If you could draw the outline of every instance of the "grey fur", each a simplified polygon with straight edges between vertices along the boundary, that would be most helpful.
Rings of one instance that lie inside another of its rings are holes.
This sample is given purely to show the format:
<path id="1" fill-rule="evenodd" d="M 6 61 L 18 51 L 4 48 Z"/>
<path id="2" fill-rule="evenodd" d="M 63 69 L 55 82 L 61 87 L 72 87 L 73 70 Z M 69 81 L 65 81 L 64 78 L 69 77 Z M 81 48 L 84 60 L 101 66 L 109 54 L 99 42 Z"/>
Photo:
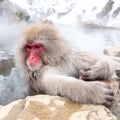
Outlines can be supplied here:
<path id="1" fill-rule="evenodd" d="M 93 104 L 103 104 L 108 105 L 108 106 L 112 104 L 114 97 L 113 92 L 114 94 L 114 90 L 109 86 L 111 85 L 106 84 L 103 82 L 97 81 L 97 78 L 107 79 L 112 80 L 114 80 L 116 76 L 115 71 L 118 67 L 118 63 L 114 60 L 107 56 L 100 56 L 89 54 L 91 53 L 77 51 L 73 50 L 69 44 L 62 36 L 57 29 L 54 24 L 51 24 L 51 22 L 45 22 L 39 25 L 35 25 L 28 27 L 28 28 L 23 36 L 23 37 L 18 44 L 18 49 L 16 55 L 16 60 L 23 68 L 25 70 L 32 87 L 33 88 L 38 92 L 42 90 L 43 91 L 48 94 L 55 95 L 59 95 L 67 97 L 76 102 L 82 103 Z M 39 42 L 43 43 L 45 48 L 44 49 L 40 55 L 42 62 L 37 66 L 40 66 L 33 69 L 30 68 L 26 61 L 27 57 L 27 55 L 24 49 L 24 46 L 28 43 L 32 43 L 35 42 Z M 80 70 L 89 69 L 87 68 L 91 68 L 87 72 L 88 75 L 89 73 L 89 79 L 93 79 L 95 81 L 89 82 L 90 81 L 85 81 L 79 78 L 79 74 Z"/>

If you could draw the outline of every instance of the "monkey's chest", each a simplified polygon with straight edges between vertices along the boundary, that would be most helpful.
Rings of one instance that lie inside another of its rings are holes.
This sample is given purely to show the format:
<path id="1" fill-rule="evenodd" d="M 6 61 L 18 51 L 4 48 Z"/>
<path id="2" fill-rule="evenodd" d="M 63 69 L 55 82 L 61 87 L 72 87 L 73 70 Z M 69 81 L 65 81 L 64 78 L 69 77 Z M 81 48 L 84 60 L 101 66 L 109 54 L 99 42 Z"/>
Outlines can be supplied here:
<path id="1" fill-rule="evenodd" d="M 32 81 L 37 81 L 37 79 L 38 73 L 36 72 L 29 72 L 29 80 Z"/>

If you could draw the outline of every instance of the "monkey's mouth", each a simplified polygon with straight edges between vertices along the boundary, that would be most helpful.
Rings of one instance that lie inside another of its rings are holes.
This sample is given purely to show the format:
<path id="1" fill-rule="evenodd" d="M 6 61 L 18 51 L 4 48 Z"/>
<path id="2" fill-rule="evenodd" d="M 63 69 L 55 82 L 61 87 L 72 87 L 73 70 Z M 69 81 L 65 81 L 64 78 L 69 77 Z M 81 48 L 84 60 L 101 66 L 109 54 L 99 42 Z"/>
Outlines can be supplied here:
<path id="1" fill-rule="evenodd" d="M 43 63 L 34 64 L 36 65 L 30 64 L 27 63 L 28 68 L 32 71 L 39 70 L 41 68 L 42 64 Z"/>

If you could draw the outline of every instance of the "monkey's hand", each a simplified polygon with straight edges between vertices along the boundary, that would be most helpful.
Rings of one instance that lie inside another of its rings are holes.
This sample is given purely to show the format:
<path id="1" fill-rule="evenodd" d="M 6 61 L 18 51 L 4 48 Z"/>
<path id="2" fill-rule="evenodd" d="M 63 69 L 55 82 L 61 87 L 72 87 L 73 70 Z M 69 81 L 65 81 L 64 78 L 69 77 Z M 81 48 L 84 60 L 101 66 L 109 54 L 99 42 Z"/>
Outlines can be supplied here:
<path id="1" fill-rule="evenodd" d="M 103 82 L 100 82 L 97 81 L 93 82 L 87 82 L 85 83 L 89 86 L 87 87 L 86 88 L 85 92 L 87 92 L 86 95 L 86 100 L 90 102 L 88 103 L 101 104 L 107 106 L 111 106 L 114 100 L 115 91 L 113 90 L 111 86 Z"/>
<path id="2" fill-rule="evenodd" d="M 78 78 L 85 80 L 94 80 L 92 75 L 91 70 L 90 68 L 86 69 L 81 69 L 79 73 L 80 77 Z"/>
<path id="3" fill-rule="evenodd" d="M 80 78 L 84 80 L 98 80 L 103 79 L 101 80 L 105 79 L 103 80 L 107 79 L 111 80 L 110 79 L 112 80 L 113 78 L 113 74 L 114 74 L 112 70 L 111 72 L 109 68 L 106 64 L 106 67 L 105 64 L 96 64 L 87 69 L 84 69 L 80 70 L 79 75 L 80 73 Z"/>
<path id="4" fill-rule="evenodd" d="M 101 80 L 99 79 L 106 80 L 111 80 L 116 79 L 116 75 L 114 70 L 113 67 L 110 62 L 106 61 L 108 62 L 104 61 L 99 61 L 97 62 L 93 65 L 86 69 L 84 69 L 80 70 L 80 75 L 81 79 L 88 80 L 97 80 L 95 79 L 99 80 L 97 79 Z"/>

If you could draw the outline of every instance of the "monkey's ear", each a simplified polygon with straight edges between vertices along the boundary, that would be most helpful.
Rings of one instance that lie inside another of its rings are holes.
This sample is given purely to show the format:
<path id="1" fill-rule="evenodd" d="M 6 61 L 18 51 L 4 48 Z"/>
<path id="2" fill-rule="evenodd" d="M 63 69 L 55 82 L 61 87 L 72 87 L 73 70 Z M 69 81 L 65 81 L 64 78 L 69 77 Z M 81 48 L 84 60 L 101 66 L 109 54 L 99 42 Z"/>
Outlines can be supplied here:
<path id="1" fill-rule="evenodd" d="M 45 24 L 54 25 L 54 23 L 50 20 L 47 19 L 41 22 L 43 23 L 41 24 Z"/>

